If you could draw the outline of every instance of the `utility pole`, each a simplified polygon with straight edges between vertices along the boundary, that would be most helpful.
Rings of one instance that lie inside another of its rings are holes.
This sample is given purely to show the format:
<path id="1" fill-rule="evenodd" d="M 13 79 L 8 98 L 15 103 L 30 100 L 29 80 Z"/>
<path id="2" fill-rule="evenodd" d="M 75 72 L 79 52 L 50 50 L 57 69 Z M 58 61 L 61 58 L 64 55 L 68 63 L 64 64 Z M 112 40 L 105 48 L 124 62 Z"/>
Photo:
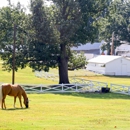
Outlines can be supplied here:
<path id="1" fill-rule="evenodd" d="M 111 51 L 111 55 L 113 55 L 114 51 L 114 31 L 112 34 L 112 38 Z"/>
<path id="2" fill-rule="evenodd" d="M 14 31 L 13 40 L 14 38 L 13 42 L 14 40 L 13 47 L 13 51 L 12 58 L 13 56 L 12 69 L 12 84 L 16 83 L 15 82 L 15 56 L 16 42 L 16 25 L 14 23 Z"/>

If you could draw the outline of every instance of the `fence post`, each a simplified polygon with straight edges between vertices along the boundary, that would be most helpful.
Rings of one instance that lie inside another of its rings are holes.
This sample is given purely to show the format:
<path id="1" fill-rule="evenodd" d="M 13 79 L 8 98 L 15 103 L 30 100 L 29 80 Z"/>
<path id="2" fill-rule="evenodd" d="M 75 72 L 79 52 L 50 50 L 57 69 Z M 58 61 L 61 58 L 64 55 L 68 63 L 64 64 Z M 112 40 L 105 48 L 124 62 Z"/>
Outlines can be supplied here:
<path id="1" fill-rule="evenodd" d="M 112 91 L 112 86 L 110 82 L 110 91 Z"/>
<path id="2" fill-rule="evenodd" d="M 92 81 L 91 80 L 90 87 L 91 85 L 91 90 L 94 91 L 94 89 Z"/>
<path id="3" fill-rule="evenodd" d="M 77 83 L 75 84 L 76 88 L 76 93 L 77 91 Z"/>
<path id="4" fill-rule="evenodd" d="M 64 84 L 62 83 L 61 87 L 62 85 L 62 91 L 63 93 L 63 88 Z"/>
<path id="5" fill-rule="evenodd" d="M 125 93 L 124 87 L 125 89 L 124 85 L 122 86 L 123 90 L 122 92 Z"/>
<path id="6" fill-rule="evenodd" d="M 128 87 L 128 93 L 130 96 L 130 87 Z"/>
<path id="7" fill-rule="evenodd" d="M 42 91 L 42 86 L 41 84 L 40 91 L 41 93 Z"/>

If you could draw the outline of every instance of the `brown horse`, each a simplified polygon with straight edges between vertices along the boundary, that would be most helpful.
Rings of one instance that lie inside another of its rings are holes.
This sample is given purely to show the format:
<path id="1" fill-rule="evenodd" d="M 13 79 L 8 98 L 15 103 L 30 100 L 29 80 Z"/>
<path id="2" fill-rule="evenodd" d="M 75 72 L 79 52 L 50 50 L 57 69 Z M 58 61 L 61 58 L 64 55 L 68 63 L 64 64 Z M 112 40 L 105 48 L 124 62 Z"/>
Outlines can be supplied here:
<path id="1" fill-rule="evenodd" d="M 22 109 L 22 104 L 21 99 L 22 95 L 24 100 L 24 105 L 25 105 L 27 109 L 29 106 L 29 104 L 27 95 L 23 88 L 19 85 L 4 84 L 1 86 L 0 87 L 0 98 L 1 108 L 4 109 L 5 108 L 6 109 L 5 101 L 6 95 L 13 96 L 14 96 L 14 109 L 15 107 L 16 100 L 17 96 L 19 99 L 20 105 Z"/>

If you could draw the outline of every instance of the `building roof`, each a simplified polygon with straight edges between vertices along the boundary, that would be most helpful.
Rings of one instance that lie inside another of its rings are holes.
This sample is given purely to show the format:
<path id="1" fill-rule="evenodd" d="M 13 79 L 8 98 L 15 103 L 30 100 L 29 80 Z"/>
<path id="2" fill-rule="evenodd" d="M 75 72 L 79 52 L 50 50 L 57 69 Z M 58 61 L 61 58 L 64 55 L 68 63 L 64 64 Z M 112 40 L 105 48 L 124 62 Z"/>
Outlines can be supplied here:
<path id="1" fill-rule="evenodd" d="M 116 51 L 130 51 L 130 45 L 128 44 L 121 44 L 120 46 L 116 48 Z"/>
<path id="2" fill-rule="evenodd" d="M 89 50 L 100 49 L 101 43 L 96 43 L 90 44 L 92 43 L 85 43 L 87 44 L 76 47 L 73 47 L 70 49 L 75 50 Z"/>
<path id="3" fill-rule="evenodd" d="M 130 57 L 126 57 L 127 60 L 130 60 Z"/>
<path id="4" fill-rule="evenodd" d="M 121 58 L 121 56 L 117 56 L 107 55 L 102 55 L 95 57 L 87 61 L 90 63 L 94 63 L 105 64 L 112 61 L 117 59 L 120 58 Z"/>

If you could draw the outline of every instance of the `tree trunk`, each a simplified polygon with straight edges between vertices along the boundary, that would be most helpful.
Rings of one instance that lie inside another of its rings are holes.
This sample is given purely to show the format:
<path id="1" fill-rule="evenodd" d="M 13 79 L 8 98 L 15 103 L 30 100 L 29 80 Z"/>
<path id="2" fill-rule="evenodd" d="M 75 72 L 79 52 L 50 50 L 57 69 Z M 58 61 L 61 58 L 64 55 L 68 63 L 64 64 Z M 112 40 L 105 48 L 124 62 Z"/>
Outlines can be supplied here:
<path id="1" fill-rule="evenodd" d="M 69 83 L 68 74 L 68 59 L 66 51 L 66 46 L 63 44 L 61 44 L 60 47 L 61 47 L 60 50 L 61 51 L 59 59 L 59 84 L 63 84 L 61 83 L 65 84 L 68 84 Z"/>

